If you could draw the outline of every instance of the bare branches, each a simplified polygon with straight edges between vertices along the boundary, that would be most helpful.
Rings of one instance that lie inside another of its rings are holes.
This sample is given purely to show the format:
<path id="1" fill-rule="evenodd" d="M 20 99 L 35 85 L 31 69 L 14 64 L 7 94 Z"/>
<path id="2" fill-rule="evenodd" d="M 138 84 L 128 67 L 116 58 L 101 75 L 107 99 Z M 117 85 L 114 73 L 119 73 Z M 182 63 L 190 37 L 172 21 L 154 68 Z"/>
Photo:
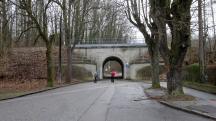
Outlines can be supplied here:
<path id="1" fill-rule="evenodd" d="M 149 36 L 146 26 L 147 25 L 149 27 L 151 27 L 149 23 L 148 24 L 147 16 L 146 18 L 145 15 L 147 15 L 147 11 L 144 11 L 143 7 L 141 6 L 143 4 L 143 0 L 142 1 L 138 0 L 139 1 L 135 0 L 128 0 L 126 1 L 127 3 L 127 7 L 126 14 L 130 22 L 135 26 L 144 34 L 145 38 L 150 38 L 150 34 Z M 142 20 L 140 19 L 142 19 L 141 15 L 144 16 L 144 18 L 146 19 Z M 146 41 L 150 41 L 148 40 L 146 39 Z M 142 7 L 142 9 L 140 8 Z"/>
<path id="2" fill-rule="evenodd" d="M 27 30 L 22 31 L 16 41 L 16 43 L 20 40 L 24 33 L 28 32 L 30 29 L 37 28 L 37 27 L 32 26 L 26 29 Z"/>

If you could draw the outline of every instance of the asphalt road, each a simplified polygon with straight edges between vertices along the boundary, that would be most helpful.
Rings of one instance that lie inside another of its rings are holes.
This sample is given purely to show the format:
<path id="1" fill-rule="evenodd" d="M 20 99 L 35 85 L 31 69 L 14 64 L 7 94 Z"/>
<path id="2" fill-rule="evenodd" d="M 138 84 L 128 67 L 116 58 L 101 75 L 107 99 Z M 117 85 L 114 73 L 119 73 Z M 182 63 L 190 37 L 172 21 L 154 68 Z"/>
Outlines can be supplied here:
<path id="1" fill-rule="evenodd" d="M 101 81 L 96 84 L 92 83 L 86 83 L 82 84 L 74 85 L 67 87 L 53 90 L 25 97 L 0 102 L 0 121 L 210 121 L 210 120 L 199 116 L 187 113 L 180 111 L 164 106 L 153 100 L 149 100 L 143 92 L 143 88 L 141 87 L 141 83 L 133 82 L 122 81 L 118 81 L 113 84 L 108 81 Z M 151 85 L 145 85 L 146 88 Z"/>

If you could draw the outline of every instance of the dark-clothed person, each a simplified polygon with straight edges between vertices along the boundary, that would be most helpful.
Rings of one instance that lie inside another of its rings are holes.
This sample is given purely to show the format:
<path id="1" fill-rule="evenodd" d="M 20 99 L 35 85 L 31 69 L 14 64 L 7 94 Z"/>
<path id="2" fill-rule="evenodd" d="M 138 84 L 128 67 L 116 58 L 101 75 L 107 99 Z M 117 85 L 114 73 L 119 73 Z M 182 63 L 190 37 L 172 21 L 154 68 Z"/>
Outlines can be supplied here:
<path id="1" fill-rule="evenodd" d="M 116 75 L 116 73 L 117 72 L 113 71 L 111 73 L 111 82 L 114 83 L 114 79 Z"/>

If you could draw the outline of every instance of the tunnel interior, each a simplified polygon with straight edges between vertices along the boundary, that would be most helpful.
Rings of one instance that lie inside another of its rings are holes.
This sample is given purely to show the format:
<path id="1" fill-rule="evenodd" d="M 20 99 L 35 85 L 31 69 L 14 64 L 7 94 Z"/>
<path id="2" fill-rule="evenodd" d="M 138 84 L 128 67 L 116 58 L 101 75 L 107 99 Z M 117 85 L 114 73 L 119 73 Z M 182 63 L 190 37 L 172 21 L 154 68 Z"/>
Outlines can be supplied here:
<path id="1" fill-rule="evenodd" d="M 107 79 L 111 77 L 111 73 L 112 71 L 116 71 L 117 72 L 115 78 L 122 79 L 124 78 L 124 65 L 122 61 L 122 60 L 117 57 L 112 56 L 107 58 L 106 58 L 103 63 L 103 79 Z"/>

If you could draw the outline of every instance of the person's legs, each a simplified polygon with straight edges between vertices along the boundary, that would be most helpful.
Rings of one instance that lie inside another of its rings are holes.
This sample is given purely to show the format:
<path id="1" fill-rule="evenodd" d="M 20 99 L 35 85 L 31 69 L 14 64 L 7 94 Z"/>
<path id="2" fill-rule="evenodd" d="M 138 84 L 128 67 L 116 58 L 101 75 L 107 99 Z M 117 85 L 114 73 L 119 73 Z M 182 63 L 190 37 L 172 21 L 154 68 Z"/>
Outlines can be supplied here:
<path id="1" fill-rule="evenodd" d="M 111 77 L 111 82 L 114 83 L 114 77 Z"/>
<path id="2" fill-rule="evenodd" d="M 97 80 L 97 77 L 95 75 L 95 79 L 94 81 L 96 84 Z"/>

